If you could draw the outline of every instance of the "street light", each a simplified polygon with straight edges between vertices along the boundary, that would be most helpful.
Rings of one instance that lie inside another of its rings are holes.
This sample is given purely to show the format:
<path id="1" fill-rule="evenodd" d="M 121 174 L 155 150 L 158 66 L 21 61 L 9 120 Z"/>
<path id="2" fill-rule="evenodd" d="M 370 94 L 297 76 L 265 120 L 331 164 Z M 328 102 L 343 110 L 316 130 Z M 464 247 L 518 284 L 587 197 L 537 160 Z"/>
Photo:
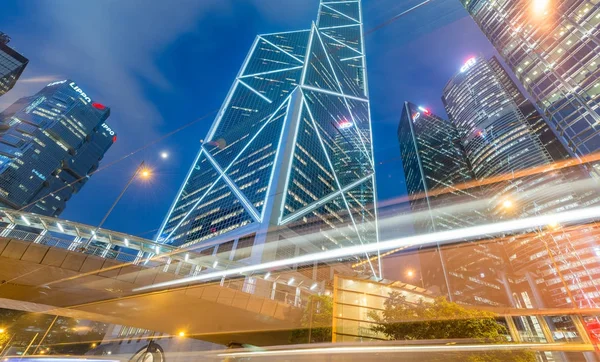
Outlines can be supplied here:
<path id="1" fill-rule="evenodd" d="M 410 270 L 407 272 L 407 276 L 411 278 L 414 276 L 414 271 Z"/>
<path id="2" fill-rule="evenodd" d="M 144 169 L 140 171 L 140 174 L 141 178 L 145 179 L 149 179 L 147 178 L 151 177 L 151 173 L 150 169 L 146 168 L 144 168 Z"/>
<path id="3" fill-rule="evenodd" d="M 145 167 L 145 161 L 142 161 L 133 174 L 119 195 L 96 228 L 92 232 L 85 245 L 85 248 L 87 248 L 98 231 L 103 225 L 106 220 L 129 187 L 133 182 L 138 175 L 138 173 L 142 179 L 147 179 L 151 176 L 151 172 L 149 168 Z"/>
<path id="4" fill-rule="evenodd" d="M 536 15 L 544 15 L 546 14 L 549 7 L 550 1 L 551 0 L 533 0 L 532 2 L 532 6 L 533 14 Z"/>
<path id="5" fill-rule="evenodd" d="M 502 207 L 505 209 L 511 209 L 513 206 L 513 202 L 510 200 L 507 199 L 502 202 Z"/>

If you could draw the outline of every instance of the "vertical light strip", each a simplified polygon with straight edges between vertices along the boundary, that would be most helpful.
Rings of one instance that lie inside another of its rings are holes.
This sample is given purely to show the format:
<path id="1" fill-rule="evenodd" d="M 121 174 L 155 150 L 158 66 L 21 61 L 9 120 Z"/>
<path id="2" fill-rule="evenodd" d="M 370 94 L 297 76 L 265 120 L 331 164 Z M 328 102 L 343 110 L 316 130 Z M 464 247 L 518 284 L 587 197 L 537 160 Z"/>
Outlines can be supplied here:
<path id="1" fill-rule="evenodd" d="M 291 151 L 291 155 L 290 160 L 288 166 L 287 172 L 282 199 L 278 221 L 278 224 L 281 225 L 286 202 L 288 195 L 289 184 L 291 175 L 292 167 L 294 161 L 294 157 L 297 145 L 298 131 L 300 127 L 304 104 L 304 96 L 301 88 L 299 88 L 300 94 L 299 96 L 303 98 L 300 104 L 300 108 L 298 114 L 299 119 L 296 123 L 296 127 L 294 131 L 293 147 Z"/>
<path id="2" fill-rule="evenodd" d="M 314 23 L 312 23 L 311 27 L 311 31 L 308 44 L 307 51 L 305 58 L 304 68 L 302 74 L 300 85 L 304 85 L 305 78 L 308 66 L 310 62 L 309 62 L 311 54 L 314 32 L 316 31 L 316 27 Z"/>
<path id="3" fill-rule="evenodd" d="M 281 149 L 286 147 L 282 144 L 284 132 L 286 128 L 285 121 L 289 115 L 290 109 L 291 104 L 293 100 L 291 97 L 294 91 L 299 91 L 299 87 L 296 87 L 296 90 L 293 90 L 290 94 L 290 99 L 287 106 L 285 119 L 284 120 L 279 137 L 279 140 L 277 144 L 277 149 L 273 163 L 265 196 L 263 207 L 261 213 L 261 222 L 264 221 L 264 218 L 266 210 L 267 201 L 270 196 L 271 189 L 274 179 L 276 166 L 279 161 L 279 156 L 281 152 Z M 294 143 L 295 146 L 295 140 Z"/>
<path id="4" fill-rule="evenodd" d="M 373 198 L 373 209 L 375 217 L 376 243 L 378 247 L 377 250 L 378 264 L 380 276 L 383 280 L 381 253 L 379 246 L 380 240 L 378 218 L 377 190 L 376 181 L 376 173 L 374 172 L 372 176 Z M 373 143 L 373 137 L 370 101 L 367 102 L 368 119 L 370 135 L 370 142 L 373 167 L 375 167 L 375 163 Z M 363 54 L 366 54 L 364 36 L 363 16 L 362 7 L 362 2 L 358 1 L 360 21 L 360 31 L 361 49 Z M 367 71 L 366 56 L 363 56 L 362 60 L 363 64 L 363 76 L 364 94 L 367 99 L 369 98 Z"/>

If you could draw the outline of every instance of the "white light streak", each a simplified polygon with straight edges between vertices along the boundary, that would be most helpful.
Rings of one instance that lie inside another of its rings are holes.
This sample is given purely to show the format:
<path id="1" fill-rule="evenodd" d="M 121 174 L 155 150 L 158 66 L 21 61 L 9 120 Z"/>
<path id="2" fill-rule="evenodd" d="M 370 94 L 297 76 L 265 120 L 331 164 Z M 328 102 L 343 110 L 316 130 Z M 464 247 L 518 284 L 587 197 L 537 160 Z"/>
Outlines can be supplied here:
<path id="1" fill-rule="evenodd" d="M 21 219 L 29 226 L 31 225 L 30 221 L 23 215 L 22 214 Z"/>
<path id="2" fill-rule="evenodd" d="M 292 278 L 290 278 L 287 284 L 290 286 L 294 283 L 295 279 L 293 276 Z"/>
<path id="3" fill-rule="evenodd" d="M 124 240 L 124 242 L 126 247 L 129 247 L 129 241 L 126 237 Z"/>
<path id="4" fill-rule="evenodd" d="M 313 290 L 317 288 L 318 284 L 316 283 L 314 283 L 310 288 L 310 290 Z"/>
<path id="5" fill-rule="evenodd" d="M 219 261 L 215 260 L 212 266 L 213 268 L 217 268 L 218 264 L 218 262 Z M 243 271 L 241 271 L 238 273 L 243 273 Z M 224 274 L 223 276 L 225 276 Z"/>
<path id="6" fill-rule="evenodd" d="M 134 289 L 134 291 L 140 291 L 168 287 L 176 285 L 215 279 L 231 275 L 268 269 L 274 269 L 286 266 L 317 261 L 324 261 L 373 252 L 380 250 L 384 251 L 414 246 L 424 246 L 433 245 L 437 243 L 444 244 L 487 236 L 491 236 L 505 233 L 522 231 L 546 225 L 551 221 L 555 221 L 564 224 L 600 219 L 600 207 L 592 207 L 564 212 L 538 216 L 476 226 L 433 233 L 400 238 L 385 241 L 330 250 L 324 252 L 308 254 L 301 256 L 221 271 L 154 284 Z"/>
<path id="7" fill-rule="evenodd" d="M 544 348 L 537 344 L 524 344 L 503 344 L 455 345 L 429 345 L 421 346 L 417 345 L 389 346 L 360 346 L 338 347 L 304 348 L 273 350 L 251 351 L 244 352 L 222 353 L 218 354 L 218 357 L 230 357 L 234 358 L 241 357 L 277 356 L 304 355 L 346 354 L 359 353 L 387 353 L 435 351 L 439 352 L 446 351 L 458 351 L 462 350 L 467 351 L 513 350 L 534 349 Z M 555 343 L 553 344 L 543 344 L 546 348 L 551 345 L 558 346 L 560 345 Z"/>
<path id="8" fill-rule="evenodd" d="M 63 226 L 59 223 L 57 223 L 57 225 L 58 229 L 62 232 L 64 232 L 64 230 Z"/>
<path id="9" fill-rule="evenodd" d="M 265 280 L 269 278 L 271 274 L 270 272 L 267 272 L 264 277 Z"/>

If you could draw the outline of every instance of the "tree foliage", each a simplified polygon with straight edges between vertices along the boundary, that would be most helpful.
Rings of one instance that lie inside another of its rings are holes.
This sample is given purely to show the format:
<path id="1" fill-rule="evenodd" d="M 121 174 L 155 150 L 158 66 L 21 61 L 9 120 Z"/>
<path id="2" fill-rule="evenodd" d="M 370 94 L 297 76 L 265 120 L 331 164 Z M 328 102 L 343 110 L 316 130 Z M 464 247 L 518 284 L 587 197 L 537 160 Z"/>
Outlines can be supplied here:
<path id="1" fill-rule="evenodd" d="M 376 322 L 371 330 L 383 334 L 393 340 L 465 339 L 476 340 L 487 343 L 498 343 L 507 342 L 508 329 L 497 321 L 497 315 L 491 312 L 467 308 L 449 301 L 442 297 L 435 299 L 431 304 L 421 300 L 416 304 L 407 303 L 405 296 L 398 292 L 392 292 L 384 304 L 384 311 L 380 314 L 373 311 L 368 315 Z M 524 351 L 490 351 L 464 356 L 460 356 L 458 360 L 467 360 L 472 362 L 487 361 L 495 362 L 506 361 L 530 362 L 535 360 L 534 352 Z"/>
<path id="2" fill-rule="evenodd" d="M 330 296 L 320 295 L 312 295 L 303 311 L 301 322 L 302 329 L 292 331 L 290 342 L 295 343 L 310 343 L 331 342 L 332 338 L 333 301 Z M 310 334 L 310 341 L 308 340 Z"/>
<path id="3" fill-rule="evenodd" d="M 398 340 L 443 339 L 469 338 L 474 339 L 484 339 L 491 342 L 501 342 L 506 340 L 507 331 L 506 327 L 496 321 L 496 315 L 491 312 L 466 308 L 456 303 L 449 302 L 444 297 L 436 298 L 433 303 L 428 303 L 421 300 L 416 305 L 407 302 L 405 297 L 397 292 L 392 292 L 384 304 L 385 309 L 381 315 L 371 312 L 370 316 L 378 323 L 372 329 L 377 332 L 381 332 L 391 339 Z"/>

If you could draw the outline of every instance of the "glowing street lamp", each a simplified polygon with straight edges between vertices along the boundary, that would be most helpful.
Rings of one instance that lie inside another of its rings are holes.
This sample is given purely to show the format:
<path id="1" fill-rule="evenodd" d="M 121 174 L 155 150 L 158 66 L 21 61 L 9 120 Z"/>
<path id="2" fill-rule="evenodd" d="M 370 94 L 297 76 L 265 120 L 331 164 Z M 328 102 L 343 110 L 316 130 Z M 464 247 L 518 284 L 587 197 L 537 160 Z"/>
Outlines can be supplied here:
<path id="1" fill-rule="evenodd" d="M 139 172 L 140 176 L 142 179 L 146 179 L 150 178 L 152 174 L 151 173 L 150 169 L 146 168 L 144 168 Z"/>
<path id="2" fill-rule="evenodd" d="M 532 3 L 532 10 L 534 15 L 546 15 L 550 4 L 550 0 L 533 0 Z"/>
<path id="3" fill-rule="evenodd" d="M 86 249 L 88 247 L 98 231 L 103 225 L 106 220 L 129 187 L 139 174 L 142 179 L 147 179 L 151 177 L 151 170 L 145 166 L 145 162 L 142 161 L 133 174 L 121 192 L 111 206 L 101 221 L 96 228 L 92 231 L 90 236 L 85 245 Z"/>
<path id="4" fill-rule="evenodd" d="M 502 207 L 505 209 L 511 209 L 514 205 L 512 201 L 507 199 L 502 202 Z"/>
<path id="5" fill-rule="evenodd" d="M 409 270 L 407 273 L 407 276 L 412 278 L 414 276 L 414 272 L 413 270 Z"/>

